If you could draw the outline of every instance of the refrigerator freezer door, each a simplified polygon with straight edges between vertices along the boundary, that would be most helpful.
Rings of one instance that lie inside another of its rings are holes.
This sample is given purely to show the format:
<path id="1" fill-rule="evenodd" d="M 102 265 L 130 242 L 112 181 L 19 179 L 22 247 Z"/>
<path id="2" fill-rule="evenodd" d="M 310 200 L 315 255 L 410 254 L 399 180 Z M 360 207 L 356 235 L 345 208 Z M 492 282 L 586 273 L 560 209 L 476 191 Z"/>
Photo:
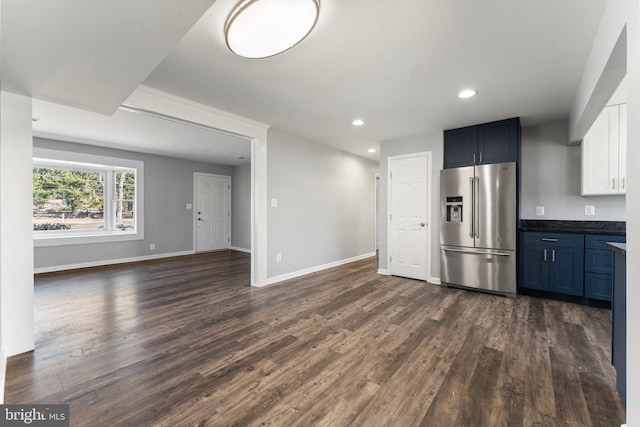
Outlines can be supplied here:
<path id="1" fill-rule="evenodd" d="M 502 294 L 515 297 L 516 291 L 516 251 L 500 250 L 472 249 L 460 247 L 442 246 L 442 260 L 441 283 L 450 285 L 468 287 Z"/>
<path id="2" fill-rule="evenodd" d="M 464 168 L 446 169 L 441 170 L 440 175 L 441 186 L 440 191 L 441 218 L 440 237 L 441 244 L 445 245 L 474 247 L 473 228 L 473 196 L 472 191 L 473 185 L 474 171 L 474 167 L 462 167 Z M 448 208 L 451 212 L 446 212 Z"/>
<path id="3" fill-rule="evenodd" d="M 476 186 L 476 195 L 475 240 L 475 247 L 508 250 L 516 250 L 516 207 L 517 203 L 516 194 L 516 163 L 501 163 L 475 166 Z"/>

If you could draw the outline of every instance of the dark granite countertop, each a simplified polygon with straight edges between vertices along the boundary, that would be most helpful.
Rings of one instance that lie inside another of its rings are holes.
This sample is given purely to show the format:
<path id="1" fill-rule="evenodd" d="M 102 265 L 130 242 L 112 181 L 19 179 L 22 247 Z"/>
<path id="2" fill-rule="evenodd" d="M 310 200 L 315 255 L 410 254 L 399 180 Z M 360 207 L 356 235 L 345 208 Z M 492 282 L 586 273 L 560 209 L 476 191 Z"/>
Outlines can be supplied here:
<path id="1" fill-rule="evenodd" d="M 543 232 L 568 233 L 581 234 L 600 234 L 626 236 L 626 222 L 612 221 L 576 221 L 554 220 L 521 220 L 520 231 Z"/>
<path id="2" fill-rule="evenodd" d="M 611 248 L 615 252 L 619 253 L 626 256 L 626 243 L 608 242 L 607 241 L 607 246 Z"/>

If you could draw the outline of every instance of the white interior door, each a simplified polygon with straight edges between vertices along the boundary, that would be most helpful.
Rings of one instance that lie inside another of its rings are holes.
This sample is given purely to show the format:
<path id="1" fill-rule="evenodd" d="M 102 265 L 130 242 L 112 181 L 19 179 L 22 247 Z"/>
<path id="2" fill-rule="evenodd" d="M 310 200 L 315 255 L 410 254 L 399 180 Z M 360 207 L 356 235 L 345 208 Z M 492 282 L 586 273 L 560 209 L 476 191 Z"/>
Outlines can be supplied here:
<path id="1" fill-rule="evenodd" d="M 230 248 L 230 177 L 214 175 L 195 174 L 196 196 L 196 252 L 200 252 L 224 249 Z"/>
<path id="2" fill-rule="evenodd" d="M 428 186 L 428 163 L 426 154 L 418 154 L 413 156 L 393 157 L 389 159 L 390 182 L 389 205 L 389 265 L 391 274 L 421 280 L 427 280 L 427 232 L 430 228 L 428 222 L 427 198 Z"/>

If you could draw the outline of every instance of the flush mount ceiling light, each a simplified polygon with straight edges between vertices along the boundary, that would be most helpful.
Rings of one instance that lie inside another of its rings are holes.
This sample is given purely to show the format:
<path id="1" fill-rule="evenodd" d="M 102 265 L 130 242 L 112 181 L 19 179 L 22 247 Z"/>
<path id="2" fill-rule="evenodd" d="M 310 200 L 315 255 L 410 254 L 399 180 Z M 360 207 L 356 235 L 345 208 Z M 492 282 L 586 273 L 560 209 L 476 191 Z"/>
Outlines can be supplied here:
<path id="1" fill-rule="evenodd" d="M 236 7 L 227 19 L 224 30 L 226 42 L 230 50 L 240 56 L 253 59 L 270 57 L 290 49 L 301 41 L 309 34 L 316 24 L 319 14 L 320 0 L 242 0 Z"/>
<path id="2" fill-rule="evenodd" d="M 371 148 L 367 151 L 370 153 L 375 153 L 376 151 L 376 149 L 375 148 Z"/>
<path id="3" fill-rule="evenodd" d="M 459 98 L 463 99 L 470 98 L 476 95 L 477 93 L 477 91 L 472 89 L 464 89 L 466 90 L 462 90 L 458 95 Z"/>
<path id="4" fill-rule="evenodd" d="M 352 122 L 353 127 L 354 126 L 360 126 L 364 125 L 364 121 L 360 119 L 357 119 Z"/>

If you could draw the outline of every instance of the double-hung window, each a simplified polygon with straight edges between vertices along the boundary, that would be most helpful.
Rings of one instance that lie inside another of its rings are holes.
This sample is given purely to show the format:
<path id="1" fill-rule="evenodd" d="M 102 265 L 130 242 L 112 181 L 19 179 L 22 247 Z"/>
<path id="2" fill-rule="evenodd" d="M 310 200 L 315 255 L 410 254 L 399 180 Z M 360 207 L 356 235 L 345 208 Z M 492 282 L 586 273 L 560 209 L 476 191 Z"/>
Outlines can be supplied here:
<path id="1" fill-rule="evenodd" d="M 35 246 L 48 246 L 143 239 L 143 162 L 126 159 L 34 148 L 33 169 L 33 225 Z"/>

